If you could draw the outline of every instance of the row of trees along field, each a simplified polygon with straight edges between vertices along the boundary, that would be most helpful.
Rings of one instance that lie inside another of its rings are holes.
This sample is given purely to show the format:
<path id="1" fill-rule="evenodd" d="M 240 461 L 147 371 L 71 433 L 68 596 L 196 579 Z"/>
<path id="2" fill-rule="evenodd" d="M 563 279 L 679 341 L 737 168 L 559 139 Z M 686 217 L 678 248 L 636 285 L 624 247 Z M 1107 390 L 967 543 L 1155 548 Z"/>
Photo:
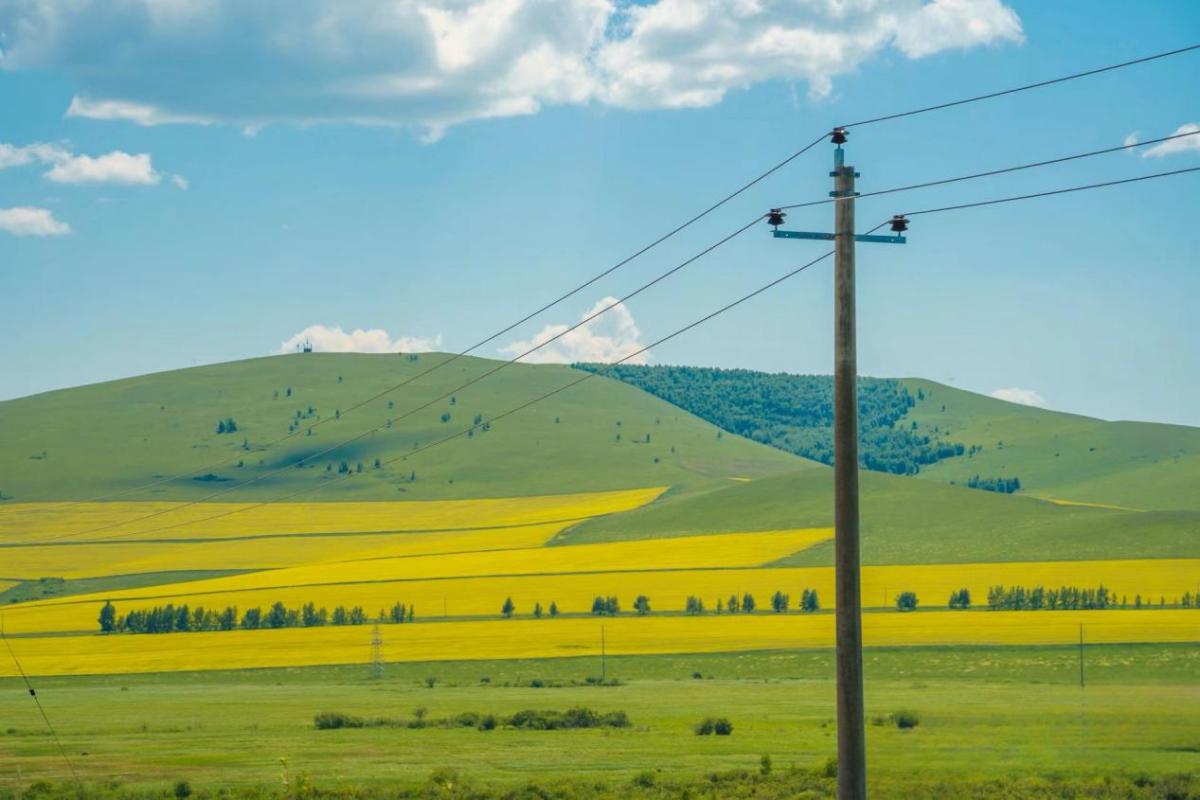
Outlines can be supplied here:
<path id="1" fill-rule="evenodd" d="M 608 375 L 661 398 L 725 430 L 827 464 L 833 464 L 832 424 L 833 420 L 832 377 L 826 376 L 763 373 L 749 370 L 674 366 L 617 365 L 603 367 Z M 922 429 L 915 423 L 896 425 L 925 393 L 921 389 L 915 399 L 905 386 L 895 379 L 859 378 L 858 387 L 861 466 L 867 469 L 895 474 L 916 474 L 921 467 L 948 458 L 968 454 L 963 444 L 949 441 L 939 427 Z M 595 372 L 602 368 L 600 364 L 576 363 L 575 368 Z"/>
<path id="2" fill-rule="evenodd" d="M 733 593 L 728 599 L 718 598 L 713 608 L 715 614 L 734 613 L 753 613 L 758 606 L 753 594 L 745 593 L 740 596 Z M 621 613 L 621 606 L 617 596 L 595 596 L 589 613 L 596 616 L 615 616 Z M 801 612 L 814 612 L 820 609 L 818 594 L 815 590 L 804 588 L 801 594 L 801 599 L 797 607 Z M 770 607 L 774 613 L 786 613 L 791 607 L 790 595 L 781 591 L 777 591 L 771 596 Z M 683 611 L 690 615 L 704 614 L 707 610 L 704 601 L 696 596 L 688 596 Z M 635 598 L 632 609 L 637 616 L 649 615 L 652 611 L 650 598 L 643 593 Z M 509 619 L 517 613 L 517 608 L 511 597 L 507 597 L 501 607 L 501 615 Z M 539 602 L 534 605 L 532 614 L 536 619 L 548 613 Z M 557 603 L 550 602 L 548 615 L 555 618 L 560 613 Z"/>
<path id="3" fill-rule="evenodd" d="M 410 605 L 397 603 L 388 611 L 381 609 L 373 621 L 361 606 L 346 607 L 339 605 L 331 612 L 310 602 L 299 608 L 289 608 L 279 601 L 265 611 L 258 607 L 246 609 L 240 615 L 236 606 L 228 606 L 220 610 L 169 604 L 148 609 L 137 609 L 120 616 L 110 600 L 104 604 L 98 618 L 100 630 L 105 633 L 160 633 L 270 628 L 311 627 L 330 625 L 361 625 L 371 621 L 398 623 L 414 622 L 416 610 Z"/>

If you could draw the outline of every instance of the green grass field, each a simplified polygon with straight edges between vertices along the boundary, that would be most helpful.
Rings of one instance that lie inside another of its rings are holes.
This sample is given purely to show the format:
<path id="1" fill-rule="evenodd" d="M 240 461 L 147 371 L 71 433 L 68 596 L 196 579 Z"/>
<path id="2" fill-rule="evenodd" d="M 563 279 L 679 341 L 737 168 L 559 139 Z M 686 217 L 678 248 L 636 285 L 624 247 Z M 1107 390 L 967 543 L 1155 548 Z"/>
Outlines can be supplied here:
<path id="1" fill-rule="evenodd" d="M 920 429 L 940 428 L 952 440 L 984 447 L 973 456 L 949 459 L 922 470 L 921 477 L 939 481 L 963 483 L 974 475 L 1020 477 L 1024 493 L 1036 496 L 1152 510 L 1200 510 L 1200 494 L 1195 488 L 1200 477 L 1200 428 L 1140 422 L 1112 422 L 1018 405 L 923 380 L 904 380 L 912 395 L 924 394 L 904 421 L 916 421 Z"/>
<path id="2" fill-rule="evenodd" d="M 283 757 L 292 773 L 306 772 L 317 786 L 419 784 L 440 767 L 458 770 L 475 784 L 500 786 L 568 780 L 623 785 L 647 769 L 661 780 L 679 780 L 723 770 L 755 770 L 766 753 L 778 770 L 819 768 L 834 752 L 832 652 L 818 651 L 609 658 L 604 668 L 620 686 L 582 685 L 602 669 L 597 659 L 387 665 L 382 680 L 371 680 L 367 666 L 37 680 L 40 696 L 85 782 L 168 788 L 180 779 L 197 788 L 277 786 Z M 1104 776 L 1163 775 L 1194 770 L 1200 757 L 1200 710 L 1193 678 L 1200 667 L 1200 651 L 1191 646 L 1093 646 L 1086 651 L 1088 688 L 1078 687 L 1078 654 L 1074 648 L 925 649 L 869 650 L 866 659 L 871 767 L 876 786 L 953 784 L 1072 775 Z M 467 711 L 510 714 L 523 708 L 564 710 L 575 705 L 628 712 L 633 726 L 622 730 L 543 731 L 385 728 L 315 730 L 312 717 L 321 710 L 408 720 L 421 707 L 432 721 Z M 0 680 L 0 787 L 70 777 L 35 708 L 16 680 Z M 729 737 L 696 737 L 691 728 L 705 715 L 726 716 L 735 724 Z M 905 709 L 919 717 L 917 728 L 903 731 L 883 718 Z"/>

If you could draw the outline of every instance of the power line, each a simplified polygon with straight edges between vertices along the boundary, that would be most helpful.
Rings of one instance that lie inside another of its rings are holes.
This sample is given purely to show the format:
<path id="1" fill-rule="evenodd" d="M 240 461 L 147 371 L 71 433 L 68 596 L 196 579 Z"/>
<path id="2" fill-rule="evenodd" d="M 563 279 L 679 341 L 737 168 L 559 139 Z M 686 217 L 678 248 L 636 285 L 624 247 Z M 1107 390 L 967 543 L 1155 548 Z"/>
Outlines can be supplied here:
<path id="1" fill-rule="evenodd" d="M 882 116 L 843 125 L 844 128 L 858 127 L 907 117 L 1018 93 L 1074 80 L 1149 62 L 1200 49 L 1200 43 L 1181 48 L 1089 70 L 985 94 Z"/>
<path id="2" fill-rule="evenodd" d="M 589 287 L 690 227 L 780 170 L 824 140 L 828 134 L 823 134 L 695 215 L 623 259 L 514 322 L 437 364 L 348 407 L 344 413 L 348 414 L 420 379 L 454 362 L 511 331 Z M 198 467 L 192 470 L 86 500 L 75 501 L 65 504 L 66 507 L 109 499 L 144 490 L 232 463 L 233 457 Z M 300 434 L 298 430 L 268 442 L 261 447 L 271 447 Z M 307 426 L 310 430 L 330 421 L 329 417 Z"/>
<path id="3" fill-rule="evenodd" d="M 716 202 L 640 249 L 513 323 L 425 370 L 348 407 L 350 413 L 454 362 L 575 295 L 691 226 L 776 172 L 824 140 L 828 134 L 823 134 Z M 1198 44 L 1107 66 L 998 91 L 845 124 L 839 127 L 858 127 L 922 114 L 1044 87 L 1169 57 L 1200 49 Z M 231 457 L 188 471 L 89 499 L 69 502 L 65 507 L 123 496 L 196 474 L 233 462 Z M 298 435 L 298 430 L 262 445 L 269 447 Z M 328 422 L 328 418 L 313 423 L 309 428 L 314 428 Z"/>
<path id="4" fill-rule="evenodd" d="M 1122 151 L 1192 136 L 1200 135 L 1199 130 L 1153 139 L 1036 162 L 975 173 L 966 175 L 857 194 L 854 199 L 858 199 L 944 185 L 1062 163 L 1085 158 Z M 778 210 L 789 210 L 828 204 L 842 201 L 851 198 L 826 198 L 818 200 L 780 206 Z"/>
<path id="5" fill-rule="evenodd" d="M 504 418 L 555 395 L 596 375 L 607 373 L 610 369 L 703 323 L 770 289 L 831 255 L 833 250 L 816 259 L 663 338 L 632 353 L 594 373 L 588 373 L 579 379 L 535 398 L 486 421 L 490 423 Z M 968 208 L 992 205 L 1124 184 L 1199 171 L 1200 166 L 1119 180 L 1096 183 L 1068 188 L 922 210 L 904 213 L 908 217 Z M 212 521 L 286 500 L 331 485 L 327 483 L 317 487 L 308 486 L 272 499 L 239 507 L 195 520 L 189 520 L 149 531 L 141 531 L 133 533 L 157 533 L 188 525 Z M 417 448 L 407 454 L 384 461 L 380 465 L 392 464 L 465 435 L 485 425 L 482 421 L 456 433 Z M 31 545 L 41 544 L 85 533 L 81 532 L 27 543 Z M 760 217 L 722 240 L 727 241 L 755 224 Z M 872 233 L 889 223 L 883 222 L 867 233 Z M 346 474 L 335 478 L 333 482 L 352 476 Z M 142 519 L 135 519 L 123 524 L 131 524 Z M 196 503 L 192 502 L 176 508 L 182 508 Z"/>
<path id="6" fill-rule="evenodd" d="M 1200 171 L 1200 166 L 1104 182 L 1095 183 L 1060 189 L 953 205 L 907 212 L 902 215 L 908 217 L 934 213 L 999 204 L 1107 187 Z"/>
<path id="7" fill-rule="evenodd" d="M 0 621 L 0 636 L 4 641 L 8 651 L 29 694 L 33 700 L 46 726 L 50 732 L 65 763 L 82 796 L 83 792 L 83 786 L 77 773 L 75 767 L 68 754 L 37 694 L 22 666 L 4 630 L 2 618 Z"/>
<path id="8" fill-rule="evenodd" d="M 504 361 L 450 390 L 397 416 L 389 418 L 383 423 L 284 466 L 274 468 L 246 480 L 195 499 L 130 519 L 47 538 L 37 543 L 47 543 L 124 527 L 179 511 L 225 495 L 236 490 L 298 467 L 371 435 L 457 394 L 587 324 L 613 308 L 624 303 L 673 275 L 747 231 L 765 216 L 760 214 L 745 224 L 618 299 L 588 315 L 579 321 L 509 360 Z M 198 520 L 189 520 L 156 529 L 156 533 L 225 516 L 219 515 Z M 273 501 L 251 505 L 255 509 Z M 125 536 L 136 535 L 145 531 L 134 531 Z"/>
<path id="9" fill-rule="evenodd" d="M 359 408 L 447 365 L 520 325 L 598 281 L 708 215 L 786 165 L 824 140 L 828 134 L 823 134 L 744 185 L 650 244 L 534 312 L 463 351 L 396 385 L 350 407 L 349 411 Z M 883 116 L 848 124 L 840 127 L 854 127 L 926 113 L 1043 87 L 1151 61 L 1199 49 L 1200 44 L 1069 75 L 999 91 Z M 377 431 L 384 426 L 379 426 L 363 434 L 296 462 L 288 467 L 282 467 L 199 499 L 123 522 L 63 535 L 47 541 L 99 532 L 149 519 L 203 502 L 287 469 L 297 466 Z M 202 467 L 175 477 L 161 479 L 141 487 L 132 487 L 117 494 L 124 494 L 194 474 L 206 468 Z M 560 334 L 556 338 L 577 328 L 624 301 L 617 301 Z M 630 297 L 682 268 L 688 261 L 626 297 Z M 532 352 L 527 352 L 480 376 L 478 381 Z M 272 445 L 298 434 L 298 430 L 267 444 Z M 327 418 L 307 427 L 314 428 L 331 420 Z M 549 344 L 551 340 L 542 343 L 539 347 Z M 230 463 L 231 459 L 217 463 Z M 71 505 L 86 501 L 74 501 Z"/>

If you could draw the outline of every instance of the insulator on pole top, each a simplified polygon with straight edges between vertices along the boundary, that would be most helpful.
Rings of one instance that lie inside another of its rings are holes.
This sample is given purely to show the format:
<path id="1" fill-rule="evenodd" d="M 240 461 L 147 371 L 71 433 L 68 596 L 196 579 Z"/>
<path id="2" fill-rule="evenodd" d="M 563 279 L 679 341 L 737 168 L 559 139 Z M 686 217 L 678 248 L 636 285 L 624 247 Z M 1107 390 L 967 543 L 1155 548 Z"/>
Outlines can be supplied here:
<path id="1" fill-rule="evenodd" d="M 848 136 L 848 131 L 843 127 L 835 127 L 831 133 L 831 139 L 832 143 L 839 146 L 847 142 Z"/>
<path id="2" fill-rule="evenodd" d="M 769 210 L 767 223 L 777 229 L 782 223 L 783 225 L 786 214 L 781 209 L 776 208 Z"/>
<path id="3" fill-rule="evenodd" d="M 905 216 L 901 214 L 898 214 L 893 216 L 890 222 L 891 230 L 896 233 L 904 233 L 908 228 L 908 221 Z"/>

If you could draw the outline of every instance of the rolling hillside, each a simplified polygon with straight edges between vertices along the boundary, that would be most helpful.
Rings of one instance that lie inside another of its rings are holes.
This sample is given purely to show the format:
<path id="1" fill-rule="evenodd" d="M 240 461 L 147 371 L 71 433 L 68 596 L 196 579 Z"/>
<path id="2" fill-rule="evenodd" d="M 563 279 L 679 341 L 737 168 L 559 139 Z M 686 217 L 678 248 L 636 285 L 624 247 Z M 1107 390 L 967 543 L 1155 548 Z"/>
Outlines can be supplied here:
<path id="1" fill-rule="evenodd" d="M 467 357 L 359 408 L 351 406 L 448 358 L 444 353 L 412 356 L 309 354 L 265 358 L 163 373 L 0 402 L 0 490 L 11 513 L 29 502 L 96 498 L 126 502 L 200 500 L 206 503 L 119 530 L 119 536 L 166 536 L 179 541 L 224 530 L 223 536 L 258 536 L 273 525 L 267 509 L 205 522 L 219 503 L 447 500 L 654 488 L 666 492 L 647 505 L 563 523 L 550 534 L 553 545 L 719 533 L 830 527 L 832 471 L 818 463 L 720 430 L 685 410 L 623 382 L 599 376 L 528 409 L 426 452 L 412 452 L 577 379 L 583 373 L 564 366 L 512 366 L 415 414 L 403 415 L 494 367 L 497 362 Z M 894 426 L 970 445 L 969 454 L 923 466 L 916 477 L 863 472 L 863 555 L 868 564 L 1199 556 L 1200 502 L 1190 488 L 1200 462 L 1200 430 L 1139 423 L 1112 423 L 1010 404 L 926 381 L 905 380 L 912 407 Z M 89 530 L 90 520 L 46 514 L 17 514 L 0 531 L 9 540 Z M 971 475 L 1020 476 L 1024 492 L 1011 496 L 962 486 Z M 831 545 L 823 544 L 778 560 L 784 566 L 819 566 L 831 563 Z M 354 443 L 292 468 L 295 461 L 379 427 Z M 208 563 L 190 569 L 246 568 L 256 563 Z M 414 526 L 391 520 L 383 526 L 412 534 Z M 215 432 L 232 417 L 236 432 Z M 83 540 L 106 539 L 113 533 L 103 530 Z M 421 523 L 434 533 L 448 524 Z"/>
<path id="2" fill-rule="evenodd" d="M 466 357 L 350 413 L 349 407 L 423 371 L 449 355 L 423 353 L 416 361 L 398 355 L 312 354 L 270 357 L 174 371 L 47 393 L 0 403 L 0 491 L 7 502 L 90 499 L 120 492 L 123 500 L 199 499 L 222 491 L 220 499 L 236 502 L 272 499 L 297 490 L 312 489 L 306 500 L 393 500 L 511 496 L 686 484 L 730 477 L 753 477 L 817 465 L 768 447 L 729 435 L 675 407 L 615 381 L 593 379 L 477 432 L 395 462 L 419 447 L 459 432 L 581 377 L 569 367 L 514 365 L 455 395 L 385 427 L 388 418 L 398 418 L 496 366 L 494 361 Z M 293 470 L 294 462 L 378 427 L 377 431 Z M 194 470 L 199 474 L 142 489 L 138 486 Z M 231 417 L 237 431 L 217 434 L 218 424 Z"/>

